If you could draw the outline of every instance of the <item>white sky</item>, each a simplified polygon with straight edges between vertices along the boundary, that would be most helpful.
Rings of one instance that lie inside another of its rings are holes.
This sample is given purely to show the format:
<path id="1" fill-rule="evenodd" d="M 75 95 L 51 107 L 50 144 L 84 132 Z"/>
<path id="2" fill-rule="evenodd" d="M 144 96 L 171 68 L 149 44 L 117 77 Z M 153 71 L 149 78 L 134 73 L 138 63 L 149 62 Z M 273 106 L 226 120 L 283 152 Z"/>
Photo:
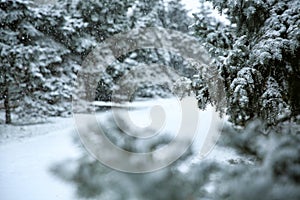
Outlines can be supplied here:
<path id="1" fill-rule="evenodd" d="M 200 0 L 181 0 L 183 1 L 181 2 L 185 4 L 187 9 L 189 10 L 189 14 L 192 15 L 192 13 L 197 13 L 198 10 L 200 5 Z M 214 10 L 213 14 L 219 19 L 225 23 L 225 24 L 229 24 L 230 22 L 226 19 L 224 15 L 221 16 L 217 10 Z M 206 2 L 209 4 L 211 4 L 211 2 Z"/>
<path id="2" fill-rule="evenodd" d="M 199 7 L 199 0 L 182 0 L 183 3 L 186 4 L 186 8 L 191 12 L 189 13 L 193 13 L 197 12 L 197 11 Z"/>

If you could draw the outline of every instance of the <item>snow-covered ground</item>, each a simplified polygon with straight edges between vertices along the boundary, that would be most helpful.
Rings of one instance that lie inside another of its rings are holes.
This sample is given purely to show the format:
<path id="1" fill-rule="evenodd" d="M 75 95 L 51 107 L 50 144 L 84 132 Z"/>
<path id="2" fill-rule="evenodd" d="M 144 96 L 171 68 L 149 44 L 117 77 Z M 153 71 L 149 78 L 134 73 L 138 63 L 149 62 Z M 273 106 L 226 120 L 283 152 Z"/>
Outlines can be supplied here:
<path id="1" fill-rule="evenodd" d="M 16 126 L 0 125 L 1 140 L 0 151 L 0 199 L 7 200 L 19 200 L 23 199 L 30 200 L 47 200 L 64 199 L 62 200 L 74 199 L 73 194 L 73 189 L 71 185 L 65 183 L 53 176 L 49 169 L 54 163 L 79 155 L 79 147 L 74 144 L 71 136 L 75 134 L 73 122 L 72 118 L 57 118 L 51 123 L 27 126 Z M 6 136 L 11 133 L 11 137 Z"/>
<path id="2" fill-rule="evenodd" d="M 74 196 L 74 189 L 71 184 L 63 182 L 52 174 L 49 169 L 55 164 L 61 161 L 79 156 L 82 150 L 81 145 L 73 142 L 73 138 L 77 134 L 75 130 L 75 123 L 73 118 L 52 118 L 49 123 L 25 126 L 17 126 L 0 124 L 0 199 L 7 200 L 19 200 L 23 199 L 30 200 L 51 200 L 60 199 L 65 200 L 78 199 Z M 212 152 L 208 155 L 207 159 L 215 159 L 224 162 L 233 157 L 235 157 L 233 152 L 220 147 L 215 147 Z M 132 118 L 138 119 L 141 126 L 147 124 L 149 119 L 133 115 Z M 201 112 L 202 119 L 211 116 L 212 109 Z M 140 112 L 134 111 L 133 113 L 140 115 Z M 146 123 L 142 119 L 146 119 Z"/>
<path id="3" fill-rule="evenodd" d="M 0 111 L 0 145 L 18 141 L 20 142 L 27 138 L 30 138 L 41 135 L 45 135 L 56 131 L 65 129 L 67 127 L 74 127 L 74 121 L 71 117 L 67 118 L 55 117 L 49 118 L 46 123 L 35 124 L 29 125 L 8 125 L 4 124 L 4 113 Z"/>

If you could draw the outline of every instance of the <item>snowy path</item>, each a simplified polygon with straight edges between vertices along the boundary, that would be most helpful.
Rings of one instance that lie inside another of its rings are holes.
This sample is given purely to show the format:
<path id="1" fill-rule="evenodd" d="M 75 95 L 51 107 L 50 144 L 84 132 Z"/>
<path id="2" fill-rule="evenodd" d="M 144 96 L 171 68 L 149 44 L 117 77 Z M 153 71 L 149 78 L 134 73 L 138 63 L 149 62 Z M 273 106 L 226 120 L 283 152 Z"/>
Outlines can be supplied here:
<path id="1" fill-rule="evenodd" d="M 52 175 L 48 168 L 58 161 L 64 160 L 78 155 L 79 151 L 79 147 L 75 146 L 72 140 L 72 134 L 76 134 L 71 127 L 45 135 L 37 136 L 33 138 L 27 139 L 22 142 L 15 142 L 0 146 L 0 199 L 7 200 L 19 200 L 23 199 L 30 200 L 54 200 L 59 199 L 64 200 L 75 199 L 73 196 L 73 189 L 70 185 L 61 181 Z"/>
<path id="2" fill-rule="evenodd" d="M 49 169 L 53 165 L 65 160 L 75 158 L 79 156 L 81 151 L 80 145 L 73 142 L 73 137 L 76 133 L 74 120 L 71 118 L 55 118 L 52 123 L 21 127 L 15 126 L 0 125 L 0 199 L 7 200 L 69 200 L 78 199 L 74 196 L 74 189 L 71 184 L 63 182 L 52 174 Z M 217 147 L 208 155 L 207 159 L 211 159 L 225 162 L 232 157 L 234 153 L 225 148 Z M 142 126 L 148 122 L 144 113 L 138 110 L 132 112 L 134 121 L 141 123 Z M 212 110 L 201 111 L 200 122 L 206 128 L 210 123 L 211 114 Z M 174 107 L 170 110 L 166 109 L 167 113 L 167 118 L 171 122 L 166 121 L 166 127 L 174 128 L 174 122 L 173 117 L 168 115 L 174 115 Z M 107 117 L 102 112 L 98 117 Z"/>

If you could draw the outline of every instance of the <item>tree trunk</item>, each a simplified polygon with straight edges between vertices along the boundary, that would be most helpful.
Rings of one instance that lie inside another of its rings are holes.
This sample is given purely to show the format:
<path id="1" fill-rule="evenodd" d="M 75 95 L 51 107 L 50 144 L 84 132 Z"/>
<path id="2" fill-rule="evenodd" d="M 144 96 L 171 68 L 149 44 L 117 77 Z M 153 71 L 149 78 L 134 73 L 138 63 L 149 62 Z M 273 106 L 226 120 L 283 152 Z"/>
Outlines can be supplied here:
<path id="1" fill-rule="evenodd" d="M 11 124 L 11 113 L 10 104 L 9 97 L 10 99 L 9 94 L 8 84 L 5 80 L 6 87 L 4 93 L 4 99 L 5 115 L 5 123 L 7 124 Z"/>

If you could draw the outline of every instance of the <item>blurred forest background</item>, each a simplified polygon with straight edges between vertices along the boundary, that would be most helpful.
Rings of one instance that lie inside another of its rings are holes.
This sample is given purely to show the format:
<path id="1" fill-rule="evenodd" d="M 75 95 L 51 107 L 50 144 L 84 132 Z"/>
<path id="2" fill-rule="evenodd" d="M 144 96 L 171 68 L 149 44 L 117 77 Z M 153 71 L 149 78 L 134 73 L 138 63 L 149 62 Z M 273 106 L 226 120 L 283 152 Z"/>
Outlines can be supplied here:
<path id="1" fill-rule="evenodd" d="M 195 154 L 190 150 L 182 158 L 168 167 L 156 172 L 145 174 L 128 174 L 114 171 L 103 166 L 83 152 L 82 158 L 75 161 L 76 167 L 72 171 L 67 167 L 68 163 L 62 163 L 53 168 L 56 175 L 76 185 L 79 197 L 103 199 L 200 199 L 300 199 L 300 61 L 300 2 L 296 0 L 213 0 L 196 2 L 200 9 L 191 16 L 180 0 L 96 0 L 92 1 L 66 0 L 58 0 L 51 3 L 44 1 L 39 3 L 26 0 L 0 0 L 0 107 L 5 113 L 5 123 L 27 124 L 45 121 L 50 116 L 69 116 L 72 111 L 72 99 L 76 98 L 75 94 L 77 74 L 84 70 L 83 62 L 87 56 L 97 45 L 115 34 L 148 27 L 160 27 L 177 31 L 195 37 L 205 48 L 212 57 L 212 64 L 218 70 L 213 73 L 217 78 L 218 83 L 213 82 L 207 77 L 208 73 L 179 55 L 159 49 L 140 49 L 121 56 L 104 71 L 99 79 L 95 93 L 95 101 L 110 101 L 119 79 L 125 74 L 140 64 L 150 65 L 154 63 L 169 67 L 187 80 L 198 101 L 199 109 L 204 109 L 211 104 L 221 113 L 229 117 L 227 125 L 224 129 L 218 145 L 232 148 L 245 159 L 231 160 L 226 164 L 208 160 L 194 163 L 190 160 Z M 165 83 L 156 85 L 146 82 L 140 85 L 131 100 L 142 98 L 166 98 L 172 93 Z M 226 98 L 220 99 L 208 89 L 220 83 L 224 88 L 213 92 L 225 94 Z M 186 170 L 180 170 L 183 164 L 190 166 Z M 114 134 L 119 134 L 117 127 Z M 133 140 L 126 145 L 133 145 Z"/>

